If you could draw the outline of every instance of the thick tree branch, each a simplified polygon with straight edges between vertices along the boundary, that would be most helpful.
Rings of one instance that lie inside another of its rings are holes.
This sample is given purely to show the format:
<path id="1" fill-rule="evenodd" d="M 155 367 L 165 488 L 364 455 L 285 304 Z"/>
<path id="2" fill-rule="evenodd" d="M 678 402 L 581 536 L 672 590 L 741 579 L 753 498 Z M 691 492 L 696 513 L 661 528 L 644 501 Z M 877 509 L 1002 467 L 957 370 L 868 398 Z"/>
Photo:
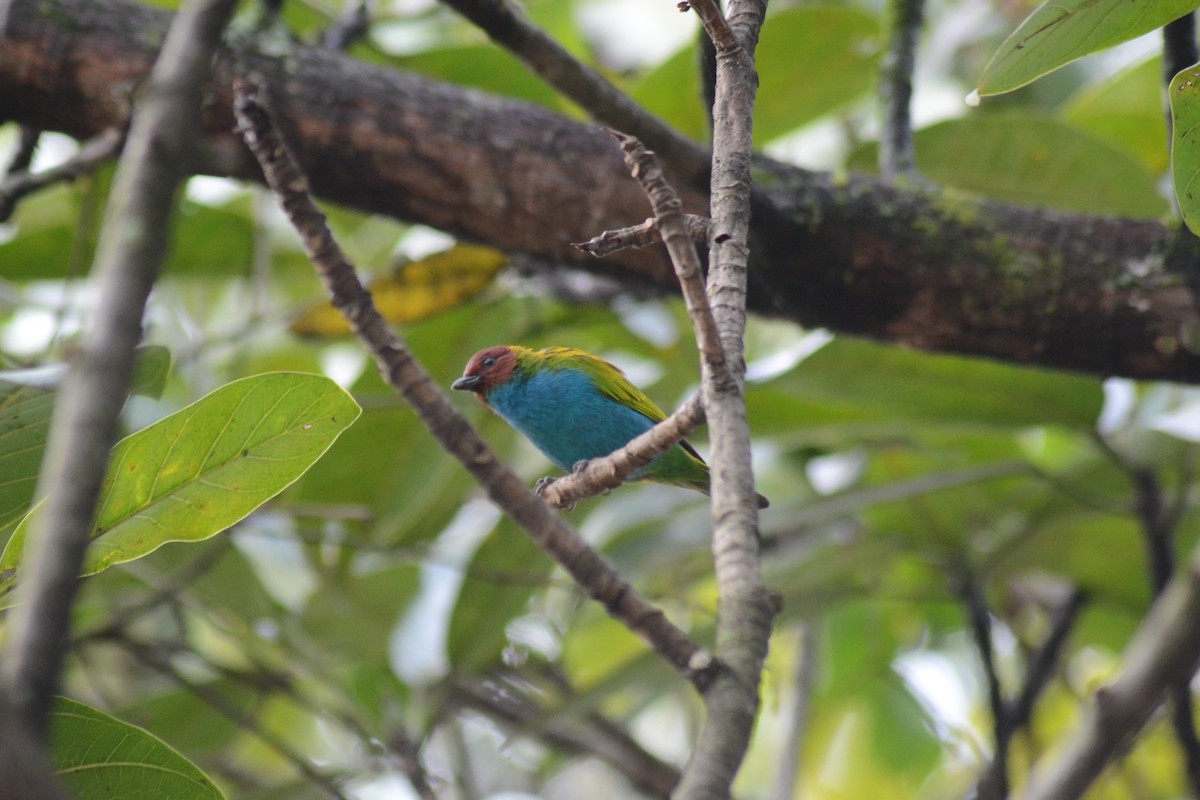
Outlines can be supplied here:
<path id="1" fill-rule="evenodd" d="M 377 310 L 308 192 L 308 186 L 256 91 L 246 80 L 237 79 L 237 113 L 243 135 L 263 167 L 270 186 L 330 294 L 331 300 L 375 359 L 386 381 L 408 402 L 434 438 L 478 480 L 493 501 L 545 551 L 560 564 L 592 599 L 652 646 L 657 653 L 702 691 L 710 684 L 716 665 L 712 656 L 667 619 L 665 615 L 634 590 L 616 570 L 545 504 L 536 498 L 496 456 L 417 363 L 404 341 L 394 334 Z"/>
<path id="2" fill-rule="evenodd" d="M 1095 217 L 981 202 L 926 186 L 898 188 L 867 176 L 837 179 L 758 158 L 755 166 L 768 178 L 755 213 L 748 305 L 752 311 L 928 350 L 970 354 L 1103 375 L 1200 382 L 1197 301 L 1200 243 L 1157 221 Z M 657 247 L 593 259 L 568 244 L 636 222 L 629 213 L 643 202 L 603 132 L 527 104 L 493 97 L 358 62 L 327 50 L 297 46 L 285 55 L 267 55 L 248 46 L 242 58 L 276 87 L 287 136 L 317 193 L 332 201 L 425 224 L 504 249 L 616 276 L 629 283 L 676 291 L 674 272 Z M 170 14 L 123 0 L 16 0 L 7 6 L 6 35 L 0 42 L 0 105 L 12 120 L 86 139 L 123 122 L 127 105 L 122 94 L 146 76 Z M 231 55 L 218 60 L 218 81 L 210 85 L 198 171 L 261 180 L 261 174 L 231 129 Z M 704 214 L 706 197 L 683 189 L 685 210 Z"/>
<path id="3" fill-rule="evenodd" d="M 24 724 L 36 736 L 44 737 L 68 636 L 71 612 L 84 553 L 89 542 L 98 494 L 133 372 L 135 347 L 141 338 L 144 306 L 167 247 L 167 227 L 177 185 L 184 178 L 198 128 L 202 89 L 219 37 L 232 11 L 234 0 L 200 0 L 185 4 L 171 28 L 133 120 L 128 143 L 115 180 L 106 225 L 95 260 L 100 296 L 88 335 L 82 339 L 82 355 L 70 373 L 56 405 L 37 494 L 48 499 L 35 521 L 24 555 L 18 592 L 21 604 L 16 608 L 2 666 L 5 687 Z"/>

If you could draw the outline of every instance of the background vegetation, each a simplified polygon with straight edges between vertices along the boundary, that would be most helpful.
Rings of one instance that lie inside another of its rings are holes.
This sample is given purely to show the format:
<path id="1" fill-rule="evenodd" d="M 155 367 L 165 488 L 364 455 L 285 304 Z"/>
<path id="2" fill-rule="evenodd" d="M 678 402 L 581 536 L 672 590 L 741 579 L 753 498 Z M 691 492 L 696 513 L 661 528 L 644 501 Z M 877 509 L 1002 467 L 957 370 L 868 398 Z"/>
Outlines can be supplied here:
<path id="1" fill-rule="evenodd" d="M 338 333 L 319 282 L 268 192 L 251 181 L 196 176 L 178 198 L 170 252 L 148 307 L 139 378 L 121 425 L 133 433 L 239 380 L 279 372 L 327 375 L 320 391 L 342 422 L 308 450 L 311 461 L 263 487 L 268 504 L 236 511 L 186 545 L 176 523 L 85 581 L 75 609 L 64 695 L 55 719 L 55 761 L 80 797 L 107 797 L 62 766 L 97 756 L 94 745 L 133 736 L 151 755 L 103 753 L 98 765 L 134 762 L 191 778 L 154 796 L 264 798 L 668 796 L 691 749 L 704 709 L 693 688 L 576 588 L 434 443 L 355 341 Z M 773 503 L 761 516 L 763 573 L 780 600 L 754 740 L 732 793 L 738 797 L 939 798 L 1020 794 L 1035 763 L 1052 764 L 1098 688 L 1121 671 L 1124 648 L 1195 539 L 1200 396 L 1186 384 L 1132 381 L 1136 368 L 1049 371 L 1036 346 L 1008 362 L 932 352 L 800 326 L 788 309 L 750 318 L 746 391 L 758 487 Z M 1136 38 L 971 109 L 965 102 L 989 60 L 1032 7 L 960 0 L 927 4 L 915 74 L 916 172 L 898 180 L 901 192 L 933 192 L 948 217 L 989 213 L 973 196 L 1008 203 L 1150 225 L 1172 213 L 1159 32 Z M 635 269 L 548 258 L 564 241 L 506 251 L 460 248 L 444 230 L 326 202 L 332 228 L 404 335 L 413 353 L 444 389 L 478 348 L 503 343 L 576 346 L 611 359 L 666 408 L 698 386 L 698 356 L 681 303 Z M 0 236 L 0 544 L 23 535 L 61 364 L 76 351 L 96 294 L 88 275 L 113 171 L 104 158 L 77 178 L 14 198 Z M 866 2 L 772 4 L 759 47 L 755 142 L 767 154 L 835 177 L 878 169 L 879 78 L 897 10 Z M 351 5 L 290 0 L 273 16 L 247 6 L 234 32 L 263 48 L 329 43 L 366 62 L 537 104 L 571 120 L 585 115 L 446 6 L 418 1 Z M 529 0 L 524 11 L 554 39 L 687 137 L 707 138 L 694 16 L 648 2 Z M 699 495 L 659 486 L 629 486 L 579 504 L 567 520 L 696 640 L 710 643 L 716 616 L 707 509 Z M 1200 756 L 1187 681 L 1087 795 L 1094 798 L 1171 798 L 1200 792 Z M 535 450 L 467 397 L 454 399 L 528 484 L 553 470 Z M 33 175 L 79 155 L 77 141 L 48 129 L 39 135 Z M 1184 328 L 1138 353 L 1151 374 L 1163 358 L 1192 358 L 1193 334 Z M 49 112 L 18 106 L 0 136 L 20 152 L 25 122 Z M 1007 280 L 1032 286 L 1067 268 L 1050 258 Z M 1019 350 L 1043 331 L 1018 326 L 992 334 Z M 1056 297 L 1064 307 L 1098 289 L 1075 276 Z M 181 765 L 123 722 L 151 732 L 196 766 Z M 920 336 L 890 335 L 857 320 L 841 327 L 921 346 Z M 1117 235 L 1081 243 L 1099 254 L 1125 246 Z M 1059 308 L 1024 308 L 1014 318 L 1053 319 Z M 936 349 L 998 353 L 966 339 Z M 465 205 L 488 186 L 453 186 Z M 103 773 L 144 787 L 128 767 Z M 213 441 L 232 413 L 214 410 Z M 1146 315 L 1157 314 L 1160 295 L 1145 293 Z M 837 309 L 867 320 L 872 306 Z M 1168 363 L 1158 377 L 1188 378 Z M 11 544 L 0 570 L 17 568 Z M 931 287 L 946 277 L 923 267 Z M 646 218 L 639 205 L 622 225 Z"/>

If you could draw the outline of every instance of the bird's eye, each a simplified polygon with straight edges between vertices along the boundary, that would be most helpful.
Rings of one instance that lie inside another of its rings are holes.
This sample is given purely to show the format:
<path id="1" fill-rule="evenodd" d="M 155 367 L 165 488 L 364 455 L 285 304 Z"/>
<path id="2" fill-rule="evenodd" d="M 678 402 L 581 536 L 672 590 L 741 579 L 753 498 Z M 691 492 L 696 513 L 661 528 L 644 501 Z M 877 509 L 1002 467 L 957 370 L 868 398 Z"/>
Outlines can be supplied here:
<path id="1" fill-rule="evenodd" d="M 493 367 L 496 363 L 496 358 L 491 356 L 483 358 L 482 364 L 484 368 L 489 368 Z"/>

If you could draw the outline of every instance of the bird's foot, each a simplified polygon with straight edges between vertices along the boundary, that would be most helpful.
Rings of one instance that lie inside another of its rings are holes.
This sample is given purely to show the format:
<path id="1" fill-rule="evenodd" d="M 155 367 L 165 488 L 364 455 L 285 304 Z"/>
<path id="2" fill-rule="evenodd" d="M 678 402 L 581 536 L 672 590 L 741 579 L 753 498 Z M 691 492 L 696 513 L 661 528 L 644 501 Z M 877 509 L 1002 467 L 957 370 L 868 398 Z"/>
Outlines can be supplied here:
<path id="1" fill-rule="evenodd" d="M 571 473 L 578 473 L 583 471 L 591 461 L 588 459 L 584 459 L 576 462 L 572 465 L 571 469 Z"/>
<path id="2" fill-rule="evenodd" d="M 543 496 L 544 490 L 558 479 L 551 476 L 546 476 L 539 479 L 536 483 L 533 490 L 538 496 Z M 575 503 L 571 503 L 565 506 L 557 506 L 566 511 L 571 511 L 575 507 Z"/>

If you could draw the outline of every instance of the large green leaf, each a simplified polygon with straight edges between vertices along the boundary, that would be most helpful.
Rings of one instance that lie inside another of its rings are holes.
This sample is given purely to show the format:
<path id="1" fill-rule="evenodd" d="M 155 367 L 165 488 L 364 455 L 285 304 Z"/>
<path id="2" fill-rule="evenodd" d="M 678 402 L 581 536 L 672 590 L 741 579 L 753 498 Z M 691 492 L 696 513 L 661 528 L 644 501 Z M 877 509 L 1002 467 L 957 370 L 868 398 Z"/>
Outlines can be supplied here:
<path id="1" fill-rule="evenodd" d="M 1195 0 L 1156 0 L 1152 2 L 1134 2 L 1130 0 L 1046 0 L 1004 41 L 984 70 L 977 89 L 981 95 L 994 95 L 1018 88 L 1047 73 L 1081 57 L 1129 40 L 1163 26 L 1200 6 Z"/>
<path id="2" fill-rule="evenodd" d="M 1006 113 L 1002 115 L 982 115 L 943 122 L 916 132 L 914 139 L 918 167 L 925 176 L 940 184 L 951 186 L 1005 202 L 1090 213 L 1155 218 L 1167 212 L 1169 207 L 1158 191 L 1154 175 L 1127 152 L 1060 121 L 1030 114 Z M 874 171 L 875 144 L 857 150 L 847 165 L 853 170 Z"/>
<path id="3" fill-rule="evenodd" d="M 94 240 L 89 231 L 80 229 L 81 191 L 67 187 L 55 187 L 54 195 L 46 199 L 35 197 L 19 205 L 15 218 L 19 235 L 0 245 L 0 275 L 11 280 L 38 280 L 79 277 L 89 268 Z M 164 266 L 167 275 L 209 278 L 216 276 L 244 275 L 249 273 L 254 249 L 254 232 L 248 200 L 238 200 L 223 207 L 212 207 L 183 198 L 178 203 L 179 221 L 173 228 L 173 241 Z M 36 204 L 27 210 L 26 206 L 36 200 Z"/>
<path id="4" fill-rule="evenodd" d="M 756 66 L 760 76 L 760 87 L 755 107 L 754 139 L 761 144 L 813 121 L 860 98 L 874 85 L 881 48 L 881 30 L 877 17 L 856 9 L 830 6 L 794 8 L 772 14 L 763 29 Z M 682 132 L 696 139 L 707 137 L 706 117 L 702 104 L 695 47 L 689 45 L 644 77 L 631 92 L 633 98 Z"/>
<path id="5" fill-rule="evenodd" d="M 802 398 L 840 403 L 849 410 L 868 412 L 890 420 L 927 421 L 942 424 L 977 424 L 1015 426 L 1058 424 L 1089 427 L 1094 424 L 1103 403 L 1102 383 L 1096 379 L 954 356 L 933 355 L 846 338 L 836 339 L 799 364 L 796 368 L 771 383 L 778 388 Z"/>
<path id="6" fill-rule="evenodd" d="M 390 635 L 403 611 L 420 589 L 420 567 L 415 564 L 402 564 L 362 574 L 345 575 L 326 581 L 310 597 L 298 619 L 303 631 L 319 643 L 322 656 L 330 662 L 357 665 L 372 661 L 387 664 Z"/>
<path id="7" fill-rule="evenodd" d="M 397 66 L 442 80 L 528 101 L 552 108 L 560 108 L 563 103 L 554 90 L 539 79 L 518 59 L 506 50 L 490 44 L 440 48 L 392 60 Z"/>
<path id="8" fill-rule="evenodd" d="M 794 8 L 772 14 L 764 25 L 756 58 L 756 67 L 760 77 L 760 86 L 755 104 L 754 135 L 756 142 L 766 142 L 826 115 L 864 95 L 874 86 L 883 45 L 881 27 L 876 16 L 852 7 L 818 6 Z"/>
<path id="9" fill-rule="evenodd" d="M 1155 175 L 1165 174 L 1169 166 L 1168 137 L 1161 97 L 1162 67 L 1161 57 L 1155 56 L 1123 70 L 1099 82 L 1083 88 L 1073 95 L 1062 108 L 1061 118 L 1071 125 L 1130 153 Z"/>
<path id="10" fill-rule="evenodd" d="M 59 698 L 51 717 L 51 757 L 54 770 L 80 800 L 163 800 L 224 800 L 224 795 L 203 772 L 164 742 L 142 729 L 121 721 L 94 708 L 66 698 Z"/>
<path id="11" fill-rule="evenodd" d="M 1173 78 L 1169 87 L 1169 99 L 1173 124 L 1171 169 L 1175 194 L 1183 220 L 1193 232 L 1200 231 L 1200 64 L 1182 71 Z"/>
<path id="12" fill-rule="evenodd" d="M 90 546 L 81 572 L 92 575 L 114 564 L 137 559 L 170 541 L 203 541 L 239 521 L 296 480 L 327 450 L 339 434 L 357 418 L 360 408 L 346 392 L 324 376 L 293 373 L 271 373 L 232 382 L 182 410 L 122 440 L 114 449 L 101 494 Z M 21 522 L 0 558 L 0 595 L 10 589 L 18 576 L 31 515 Z"/>
<path id="13" fill-rule="evenodd" d="M 0 539 L 27 512 L 32 502 L 45 445 L 54 401 L 54 391 L 40 387 L 10 383 L 0 379 Z"/>

